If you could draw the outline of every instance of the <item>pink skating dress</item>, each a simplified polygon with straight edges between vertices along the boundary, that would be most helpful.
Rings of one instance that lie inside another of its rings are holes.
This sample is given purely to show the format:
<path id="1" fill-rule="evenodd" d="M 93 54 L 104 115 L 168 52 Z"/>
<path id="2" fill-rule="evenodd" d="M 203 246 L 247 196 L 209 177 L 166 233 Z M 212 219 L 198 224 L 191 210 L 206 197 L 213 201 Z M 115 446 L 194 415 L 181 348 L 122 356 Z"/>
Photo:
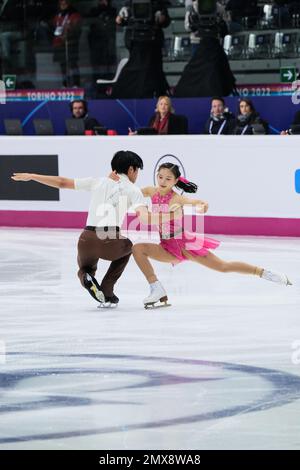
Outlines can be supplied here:
<path id="1" fill-rule="evenodd" d="M 194 256 L 206 256 L 209 252 L 210 249 L 214 249 L 221 245 L 219 241 L 204 236 L 204 234 L 194 233 L 184 229 L 184 217 L 176 219 L 169 222 L 165 222 L 159 226 L 159 232 L 161 241 L 160 244 L 162 248 L 177 258 L 176 264 L 186 259 L 181 250 L 185 250 Z M 169 204 L 175 192 L 171 191 L 165 195 L 162 195 L 158 192 L 153 195 L 151 199 L 152 203 L 152 211 L 156 213 L 160 212 L 167 213 L 170 211 Z"/>

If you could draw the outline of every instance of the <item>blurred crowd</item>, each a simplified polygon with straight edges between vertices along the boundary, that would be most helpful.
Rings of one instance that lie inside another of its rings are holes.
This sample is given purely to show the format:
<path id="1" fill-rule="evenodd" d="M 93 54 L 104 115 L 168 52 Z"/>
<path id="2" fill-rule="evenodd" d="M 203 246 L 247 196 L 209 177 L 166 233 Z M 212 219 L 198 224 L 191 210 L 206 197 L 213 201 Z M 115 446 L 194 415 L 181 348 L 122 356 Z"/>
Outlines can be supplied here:
<path id="1" fill-rule="evenodd" d="M 36 67 L 36 53 L 51 52 L 53 63 L 58 63 L 61 76 L 61 85 L 65 87 L 77 87 L 82 85 L 81 71 L 89 68 L 91 80 L 94 84 L 99 77 L 110 78 L 114 75 L 117 65 L 116 29 L 126 20 L 126 7 L 130 2 L 115 0 L 114 6 L 111 0 L 96 0 L 92 2 L 84 2 L 77 0 L 0 0 L 0 74 L 16 74 L 23 77 L 22 88 L 35 86 L 33 78 Z M 300 26 L 300 0 L 275 0 L 264 3 L 257 0 L 218 0 L 217 5 L 217 13 L 222 35 L 235 33 L 251 28 L 287 28 Z M 190 32 L 192 45 L 195 49 L 199 41 L 197 30 L 191 30 L 189 19 L 197 12 L 197 1 L 186 0 L 185 5 L 186 11 L 185 24 L 186 30 Z M 165 9 L 159 20 L 161 28 L 167 27 L 172 19 L 168 12 L 168 7 L 175 5 L 171 2 L 162 0 L 160 10 Z M 81 45 L 89 59 L 89 63 L 79 63 L 79 50 L 84 28 L 87 32 L 84 45 Z M 157 43 L 156 55 L 160 56 L 163 45 L 163 33 L 160 31 Z M 126 29 L 125 44 L 130 49 L 130 25 L 125 22 Z M 162 84 L 161 91 L 165 90 Z"/>

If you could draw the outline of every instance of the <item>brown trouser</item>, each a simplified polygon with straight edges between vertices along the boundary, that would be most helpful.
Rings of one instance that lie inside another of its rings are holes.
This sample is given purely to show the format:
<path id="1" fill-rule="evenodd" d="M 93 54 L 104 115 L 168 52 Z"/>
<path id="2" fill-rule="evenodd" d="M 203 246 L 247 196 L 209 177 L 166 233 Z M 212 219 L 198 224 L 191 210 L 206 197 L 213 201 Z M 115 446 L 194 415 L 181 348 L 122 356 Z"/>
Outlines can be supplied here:
<path id="1" fill-rule="evenodd" d="M 99 259 L 112 261 L 101 283 L 100 287 L 105 296 L 109 297 L 113 295 L 114 285 L 122 274 L 129 260 L 132 250 L 132 244 L 130 240 L 120 235 L 120 233 L 113 230 L 105 232 L 100 228 L 97 232 L 84 229 L 80 237 L 78 243 L 78 258 L 77 258 L 79 269 L 78 276 L 82 285 L 84 286 L 83 279 L 85 272 L 94 276 L 96 272 Z"/>

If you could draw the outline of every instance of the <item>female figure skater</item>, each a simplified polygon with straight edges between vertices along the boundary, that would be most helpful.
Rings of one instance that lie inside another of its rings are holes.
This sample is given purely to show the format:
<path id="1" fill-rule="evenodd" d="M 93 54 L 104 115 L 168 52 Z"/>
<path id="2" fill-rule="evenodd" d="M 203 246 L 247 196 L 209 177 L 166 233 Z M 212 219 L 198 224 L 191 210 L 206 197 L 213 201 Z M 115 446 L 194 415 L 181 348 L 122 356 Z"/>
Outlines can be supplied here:
<path id="1" fill-rule="evenodd" d="M 150 285 L 150 295 L 143 300 L 145 308 L 163 305 L 167 305 L 168 298 L 165 289 L 159 281 L 150 262 L 149 258 L 159 261 L 175 264 L 187 260 L 196 262 L 214 270 L 225 273 L 232 272 L 255 275 L 270 281 L 285 285 L 292 285 L 286 275 L 268 270 L 239 261 L 225 261 L 213 254 L 210 250 L 218 247 L 220 242 L 202 235 L 185 231 L 183 224 L 183 210 L 182 217 L 173 219 L 168 222 L 164 222 L 159 226 L 160 244 L 146 243 L 135 244 L 132 249 L 135 260 Z M 164 163 L 158 168 L 157 179 L 157 187 L 147 187 L 142 189 L 143 197 L 150 197 L 152 201 L 152 212 L 168 213 L 186 205 L 195 206 L 198 213 L 206 213 L 209 205 L 204 201 L 183 196 L 175 192 L 173 188 L 177 188 L 188 193 L 194 193 L 198 190 L 196 185 L 181 177 L 179 167 L 171 163 Z M 159 301 L 165 303 L 156 305 Z M 111 175 L 112 179 L 119 178 Z"/>

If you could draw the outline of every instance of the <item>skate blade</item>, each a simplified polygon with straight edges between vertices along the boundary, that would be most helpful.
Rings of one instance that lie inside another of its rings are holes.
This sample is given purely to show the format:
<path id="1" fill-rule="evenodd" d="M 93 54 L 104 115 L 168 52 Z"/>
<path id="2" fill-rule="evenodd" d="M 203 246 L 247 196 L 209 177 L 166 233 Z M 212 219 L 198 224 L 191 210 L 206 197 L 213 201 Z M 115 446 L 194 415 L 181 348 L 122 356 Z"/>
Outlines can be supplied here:
<path id="1" fill-rule="evenodd" d="M 99 290 L 95 285 L 96 284 L 91 284 L 93 285 L 89 287 L 90 291 L 92 291 L 97 300 L 101 303 L 105 303 L 105 297 L 102 291 Z"/>
<path id="2" fill-rule="evenodd" d="M 102 309 L 113 309 L 117 308 L 117 305 L 119 304 L 108 302 L 101 302 L 100 305 L 97 306 L 97 308 Z"/>
<path id="3" fill-rule="evenodd" d="M 90 287 L 90 290 L 95 294 L 93 295 L 97 298 L 95 299 L 101 303 L 105 303 L 105 297 L 101 290 L 100 292 L 94 285 Z"/>
<path id="4" fill-rule="evenodd" d="M 103 293 L 101 292 L 103 291 L 96 290 L 95 294 L 97 299 L 100 303 L 104 303 L 105 301 L 105 297 Z"/>
<path id="5" fill-rule="evenodd" d="M 96 286 L 92 285 L 90 288 L 91 292 L 92 291 L 99 302 L 104 302 L 105 300 L 103 293 L 96 288 Z"/>
<path id="6" fill-rule="evenodd" d="M 147 309 L 154 309 L 168 307 L 172 305 L 168 303 L 167 304 L 168 298 L 167 296 L 162 298 L 159 301 L 155 302 L 151 302 L 144 304 L 144 308 Z M 158 303 L 159 302 L 161 303 Z"/>

